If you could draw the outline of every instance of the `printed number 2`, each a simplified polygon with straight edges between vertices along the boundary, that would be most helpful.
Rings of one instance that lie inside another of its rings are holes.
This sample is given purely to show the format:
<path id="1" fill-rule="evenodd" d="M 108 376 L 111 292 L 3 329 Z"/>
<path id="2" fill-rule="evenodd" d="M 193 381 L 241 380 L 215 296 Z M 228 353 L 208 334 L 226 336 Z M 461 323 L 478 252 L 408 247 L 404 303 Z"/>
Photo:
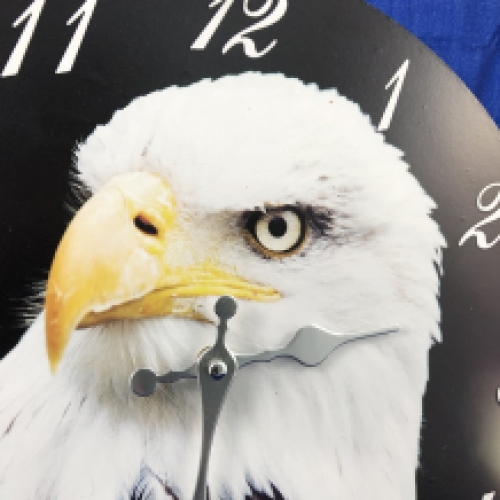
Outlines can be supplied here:
<path id="1" fill-rule="evenodd" d="M 484 188 L 480 193 L 477 199 L 477 206 L 480 211 L 485 212 L 494 212 L 468 230 L 462 237 L 459 243 L 459 246 L 463 246 L 468 239 L 475 237 L 478 248 L 485 250 L 492 248 L 500 242 L 500 234 L 493 241 L 488 241 L 486 234 L 480 229 L 488 224 L 500 219 L 500 183 L 492 183 Z M 493 189 L 497 190 L 496 196 L 488 205 L 483 202 L 484 196 Z"/>
<path id="2" fill-rule="evenodd" d="M 13 24 L 14 28 L 18 27 L 21 23 L 29 19 L 2 73 L 1 77 L 7 77 L 17 75 L 21 66 L 39 20 L 46 0 L 35 0 L 28 8 Z M 87 0 L 69 20 L 67 23 L 68 26 L 72 24 L 79 18 L 81 19 L 78 27 L 64 54 L 62 59 L 56 71 L 57 74 L 69 72 L 72 68 L 84 38 L 87 29 L 98 0 Z"/>
<path id="3" fill-rule="evenodd" d="M 378 132 L 383 132 L 389 129 L 406 77 L 410 65 L 410 61 L 406 60 L 389 82 L 386 87 L 387 90 L 395 84 L 394 90 L 383 116 L 378 127 Z"/>

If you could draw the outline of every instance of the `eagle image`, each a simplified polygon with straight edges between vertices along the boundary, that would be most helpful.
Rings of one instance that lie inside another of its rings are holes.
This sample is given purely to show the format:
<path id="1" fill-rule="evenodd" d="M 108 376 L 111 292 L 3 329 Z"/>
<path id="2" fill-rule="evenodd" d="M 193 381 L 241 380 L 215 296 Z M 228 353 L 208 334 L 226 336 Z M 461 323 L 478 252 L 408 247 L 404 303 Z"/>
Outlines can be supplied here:
<path id="1" fill-rule="evenodd" d="M 194 491 L 201 448 L 201 400 L 195 379 L 161 386 L 151 398 L 135 397 L 129 386 L 130 375 L 143 366 L 160 373 L 191 367 L 201 350 L 215 341 L 215 302 L 222 294 L 236 297 L 239 311 L 230 322 L 226 345 L 235 353 L 253 353 L 284 347 L 301 327 L 314 323 L 332 332 L 354 334 L 399 325 L 399 332 L 345 345 L 318 367 L 308 369 L 287 360 L 253 365 L 238 372 L 220 415 L 209 462 L 208 485 L 211 499 L 282 498 L 289 500 L 415 500 L 415 476 L 419 463 L 422 400 L 428 378 L 428 351 L 440 337 L 439 276 L 444 239 L 431 214 L 436 205 L 412 175 L 401 151 L 387 143 L 358 106 L 335 91 L 276 74 L 244 73 L 182 87 L 170 87 L 136 99 L 80 144 L 75 155 L 79 179 L 93 194 L 75 214 L 58 247 L 48 276 L 44 308 L 15 348 L 0 363 L 0 498 L 18 500 L 191 500 Z"/>

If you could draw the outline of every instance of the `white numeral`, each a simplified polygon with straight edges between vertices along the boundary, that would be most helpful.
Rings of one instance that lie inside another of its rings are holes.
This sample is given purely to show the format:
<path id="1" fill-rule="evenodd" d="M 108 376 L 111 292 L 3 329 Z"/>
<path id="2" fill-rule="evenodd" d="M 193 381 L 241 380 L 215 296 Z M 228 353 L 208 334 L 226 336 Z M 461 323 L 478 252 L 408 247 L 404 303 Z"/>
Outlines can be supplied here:
<path id="1" fill-rule="evenodd" d="M 496 209 L 496 211 L 481 221 L 471 228 L 464 234 L 459 243 L 460 247 L 470 238 L 475 237 L 477 245 L 480 249 L 489 249 L 496 245 L 500 240 L 500 235 L 496 237 L 493 241 L 489 242 L 487 240 L 486 234 L 480 230 L 483 226 L 500 219 L 500 192 L 500 183 L 492 183 L 484 188 L 479 195 L 477 201 L 477 206 L 480 211 L 485 212 L 491 212 Z M 497 188 L 498 192 L 492 202 L 488 204 L 483 204 L 483 197 L 491 188 Z"/>
<path id="2" fill-rule="evenodd" d="M 72 68 L 82 43 L 91 19 L 98 0 L 87 0 L 73 16 L 68 20 L 67 25 L 69 26 L 73 24 L 76 20 L 80 18 L 80 23 L 74 34 L 74 35 L 70 42 L 56 71 L 57 74 L 70 72 Z"/>
<path id="3" fill-rule="evenodd" d="M 258 58 L 263 56 L 269 52 L 277 43 L 276 39 L 271 42 L 266 48 L 259 52 L 256 48 L 255 42 L 246 36 L 256 31 L 261 30 L 274 24 L 280 20 L 286 13 L 288 5 L 288 0 L 278 0 L 276 7 L 270 15 L 259 22 L 243 30 L 230 39 L 223 48 L 224 54 L 238 44 L 242 44 L 245 55 L 251 58 Z M 244 10 L 247 15 L 251 17 L 259 17 L 267 14 L 272 5 L 272 0 L 266 2 L 262 8 L 253 12 L 248 9 L 248 0 L 244 0 Z"/>
<path id="4" fill-rule="evenodd" d="M 230 49 L 239 44 L 243 46 L 244 53 L 247 57 L 258 58 L 263 56 L 269 52 L 276 44 L 278 40 L 273 40 L 267 47 L 260 51 L 257 50 L 255 43 L 252 39 L 248 38 L 249 34 L 266 28 L 278 22 L 286 13 L 288 6 L 288 0 L 278 0 L 275 9 L 265 18 L 243 30 L 231 38 L 224 46 L 222 52 L 227 53 Z M 209 23 L 193 43 L 191 47 L 192 50 L 204 50 L 234 3 L 234 0 L 215 0 L 210 4 L 209 8 L 220 7 Z M 272 7 L 274 0 L 265 0 L 264 4 L 259 8 L 255 10 L 251 10 L 249 6 L 249 0 L 243 0 L 243 10 L 246 15 L 251 18 L 259 18 L 268 14 Z"/>
<path id="5" fill-rule="evenodd" d="M 35 0 L 28 8 L 12 25 L 15 28 L 28 19 L 29 19 L 7 63 L 2 72 L 2 77 L 7 77 L 16 75 L 19 71 L 38 22 L 46 0 Z"/>
<path id="6" fill-rule="evenodd" d="M 260 9 L 255 9 L 257 10 L 253 11 L 249 8 L 249 0 L 243 0 L 243 10 L 246 15 L 250 17 L 257 18 L 266 15 L 272 6 L 273 2 L 273 0 L 266 0 L 266 1 Z"/>
<path id="7" fill-rule="evenodd" d="M 213 8 L 218 5 L 222 4 L 221 8 L 217 12 L 209 23 L 191 46 L 191 50 L 204 50 L 217 29 L 221 23 L 234 2 L 234 0 L 215 0 L 210 4 L 209 8 Z"/>
<path id="8" fill-rule="evenodd" d="M 493 500 L 495 497 L 495 492 L 492 492 L 484 495 L 482 500 Z"/>
<path id="9" fill-rule="evenodd" d="M 46 0 L 35 0 L 21 16 L 13 23 L 13 27 L 17 27 L 26 20 L 29 19 L 2 73 L 2 77 L 14 76 L 18 73 L 32 38 Z M 56 71 L 57 74 L 69 72 L 72 68 L 82 43 L 98 0 L 87 0 L 68 21 L 67 26 L 71 25 L 80 18 L 80 22 L 68 46 Z"/>
<path id="10" fill-rule="evenodd" d="M 406 77 L 410 64 L 410 60 L 406 60 L 393 77 L 386 86 L 386 90 L 393 86 L 396 82 L 395 88 L 386 109 L 378 127 L 378 131 L 383 132 L 389 129 Z"/>

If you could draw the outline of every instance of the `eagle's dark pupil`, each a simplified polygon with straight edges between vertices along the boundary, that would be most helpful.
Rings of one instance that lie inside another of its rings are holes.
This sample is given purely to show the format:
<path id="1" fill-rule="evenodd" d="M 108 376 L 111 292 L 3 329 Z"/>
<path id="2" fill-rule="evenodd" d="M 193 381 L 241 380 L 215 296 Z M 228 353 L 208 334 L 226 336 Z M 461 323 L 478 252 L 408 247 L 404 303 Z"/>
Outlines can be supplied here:
<path id="1" fill-rule="evenodd" d="M 271 235 L 276 238 L 281 238 L 286 234 L 287 228 L 287 222 L 283 217 L 279 216 L 274 216 L 269 222 L 268 228 Z"/>

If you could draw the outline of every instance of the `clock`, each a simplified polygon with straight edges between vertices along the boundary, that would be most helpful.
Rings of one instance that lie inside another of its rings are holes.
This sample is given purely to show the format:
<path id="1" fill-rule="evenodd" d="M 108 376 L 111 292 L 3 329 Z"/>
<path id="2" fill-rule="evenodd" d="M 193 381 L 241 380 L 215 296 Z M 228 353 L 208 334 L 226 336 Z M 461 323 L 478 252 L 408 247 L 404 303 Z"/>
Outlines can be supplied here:
<path id="1" fill-rule="evenodd" d="M 296 6 L 286 0 L 149 3 L 88 1 L 16 1 L 2 8 L 7 24 L 0 37 L 2 129 L 2 239 L 0 407 L 0 496 L 19 499 L 201 499 L 408 498 L 493 498 L 499 481 L 497 388 L 500 384 L 496 351 L 500 277 L 496 271 L 500 198 L 498 128 L 464 85 L 429 49 L 398 25 L 361 0 L 312 1 Z"/>

